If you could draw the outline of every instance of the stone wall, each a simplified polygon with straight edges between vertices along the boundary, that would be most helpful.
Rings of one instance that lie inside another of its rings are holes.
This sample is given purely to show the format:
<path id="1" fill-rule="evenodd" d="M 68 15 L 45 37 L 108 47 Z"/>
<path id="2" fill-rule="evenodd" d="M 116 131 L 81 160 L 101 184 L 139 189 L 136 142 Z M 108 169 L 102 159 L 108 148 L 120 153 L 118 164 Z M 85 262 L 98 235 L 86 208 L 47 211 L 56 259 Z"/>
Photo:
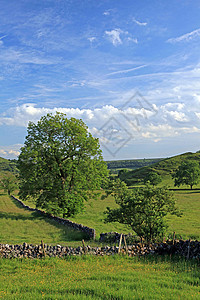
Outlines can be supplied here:
<path id="1" fill-rule="evenodd" d="M 50 219 L 52 219 L 56 221 L 58 223 L 64 225 L 69 226 L 75 229 L 83 232 L 87 234 L 90 239 L 95 239 L 96 236 L 95 229 L 85 226 L 81 224 L 76 223 L 67 219 L 62 218 L 51 215 L 43 211 L 39 210 L 35 208 L 32 208 L 27 205 L 25 205 L 22 201 L 17 198 L 13 196 L 11 197 L 18 202 L 22 207 L 30 211 L 34 211 L 39 213 Z"/>
<path id="2" fill-rule="evenodd" d="M 74 248 L 60 245 L 54 246 L 43 244 L 39 245 L 35 245 L 29 244 L 24 243 L 23 245 L 16 245 L 0 244 L 0 257 L 7 258 L 41 258 L 45 256 L 48 257 L 65 257 L 71 255 L 73 256 L 87 254 L 104 256 L 105 255 L 114 255 L 118 253 L 119 247 L 115 246 L 93 247 L 87 246 Z M 126 250 L 129 256 L 134 256 L 155 255 L 174 254 L 188 258 L 196 259 L 200 259 L 200 241 L 186 241 L 180 240 L 173 243 L 172 241 L 168 241 L 164 243 L 156 244 L 145 244 L 137 243 L 133 245 L 127 247 L 127 249 L 123 246 L 120 252 L 125 254 Z"/>

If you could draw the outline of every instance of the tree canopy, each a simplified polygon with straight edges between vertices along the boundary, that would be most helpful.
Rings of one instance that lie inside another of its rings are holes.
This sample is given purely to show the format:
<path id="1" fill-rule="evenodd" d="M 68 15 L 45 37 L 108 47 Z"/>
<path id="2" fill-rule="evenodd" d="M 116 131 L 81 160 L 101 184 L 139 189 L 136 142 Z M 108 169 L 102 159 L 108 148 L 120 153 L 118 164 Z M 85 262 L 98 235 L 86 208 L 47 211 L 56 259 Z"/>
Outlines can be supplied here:
<path id="1" fill-rule="evenodd" d="M 57 113 L 55 115 L 49 114 L 41 118 L 37 124 L 30 122 L 27 129 L 28 133 L 26 137 L 24 147 L 22 147 L 18 162 L 20 185 L 20 190 L 19 194 L 22 199 L 32 197 L 36 202 L 37 207 L 44 208 L 47 212 L 68 217 L 76 214 L 82 210 L 84 206 L 84 201 L 86 201 L 91 197 L 95 197 L 96 191 L 100 188 L 103 181 L 106 180 L 108 174 L 106 164 L 104 163 L 98 139 L 93 137 L 88 131 L 87 127 L 83 121 L 75 118 L 67 119 L 65 114 Z"/>
<path id="2" fill-rule="evenodd" d="M 111 188 L 107 192 L 106 197 L 109 193 L 113 195 L 118 206 L 118 208 L 113 209 L 109 208 L 105 211 L 106 217 L 104 222 L 118 222 L 130 226 L 132 229 L 138 236 L 143 238 L 147 241 L 151 241 L 163 238 L 163 236 L 167 227 L 164 217 L 168 214 L 172 214 L 174 215 L 181 216 L 181 214 L 178 210 L 175 204 L 175 200 L 172 193 L 165 188 L 158 188 L 147 185 L 143 188 L 132 189 L 128 189 L 125 183 L 118 181 L 112 183 Z"/>
<path id="3" fill-rule="evenodd" d="M 0 180 L 0 188 L 1 188 L 10 195 L 15 189 L 17 189 L 18 184 L 16 176 L 12 174 L 6 174 L 8 175 L 4 175 Z"/>
<path id="4" fill-rule="evenodd" d="M 198 183 L 200 179 L 200 170 L 199 163 L 196 161 L 193 160 L 183 161 L 182 163 L 178 168 L 174 174 L 173 173 L 172 177 L 174 180 L 174 185 L 179 187 L 181 185 L 189 185 L 192 190 L 193 186 L 194 185 L 198 184 Z"/>
<path id="5" fill-rule="evenodd" d="M 144 183 L 149 183 L 154 186 L 159 184 L 162 180 L 161 176 L 155 172 L 153 171 L 151 171 L 151 173 L 150 171 L 144 179 Z"/>

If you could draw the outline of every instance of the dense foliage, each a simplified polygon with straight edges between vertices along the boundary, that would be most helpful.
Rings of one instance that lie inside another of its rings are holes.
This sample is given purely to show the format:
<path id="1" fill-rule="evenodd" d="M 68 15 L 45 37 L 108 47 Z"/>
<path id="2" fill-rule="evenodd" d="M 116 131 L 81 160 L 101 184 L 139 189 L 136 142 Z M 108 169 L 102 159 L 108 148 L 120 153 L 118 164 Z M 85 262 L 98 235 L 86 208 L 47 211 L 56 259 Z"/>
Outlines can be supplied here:
<path id="1" fill-rule="evenodd" d="M 2 189 L 10 195 L 13 191 L 17 188 L 18 184 L 16 176 L 11 173 L 12 174 L 7 174 L 3 176 L 0 180 L 0 189 Z"/>
<path id="2" fill-rule="evenodd" d="M 44 208 L 47 212 L 66 217 L 74 215 L 82 210 L 84 206 L 84 201 L 96 196 L 96 191 L 100 188 L 103 181 L 107 176 L 107 167 L 103 160 L 98 139 L 93 137 L 88 131 L 87 127 L 82 120 L 74 119 L 76 118 L 67 119 L 65 114 L 57 113 L 54 116 L 50 114 L 41 118 L 41 120 L 36 124 L 30 122 L 28 126 L 28 134 L 26 138 L 24 147 L 22 147 L 18 163 L 20 183 L 20 191 L 19 195 L 23 200 L 30 196 L 36 200 L 37 207 Z"/>
<path id="3" fill-rule="evenodd" d="M 125 183 L 118 180 L 119 181 L 112 182 L 112 186 L 107 191 L 106 197 L 109 193 L 114 196 L 115 200 L 119 207 L 114 209 L 107 208 L 105 222 L 118 222 L 130 226 L 136 233 L 139 236 L 147 241 L 156 240 L 162 238 L 167 227 L 164 218 L 167 214 L 182 216 L 176 207 L 174 198 L 172 193 L 165 188 L 164 187 L 160 188 L 151 187 L 147 184 L 144 188 L 132 189 L 133 190 L 128 189 Z"/>
<path id="4" fill-rule="evenodd" d="M 188 161 L 190 160 L 183 162 L 182 163 L 178 168 L 174 174 L 172 176 L 174 180 L 174 185 L 179 187 L 181 185 L 189 185 L 192 190 L 193 185 L 199 184 L 198 183 L 200 179 L 200 167 L 198 162 L 196 161 Z"/>
<path id="5" fill-rule="evenodd" d="M 145 178 L 144 181 L 145 184 L 148 183 L 154 186 L 159 185 L 157 184 L 161 183 L 162 179 L 160 175 L 159 175 L 155 172 L 151 171 L 153 172 L 149 172 Z"/>

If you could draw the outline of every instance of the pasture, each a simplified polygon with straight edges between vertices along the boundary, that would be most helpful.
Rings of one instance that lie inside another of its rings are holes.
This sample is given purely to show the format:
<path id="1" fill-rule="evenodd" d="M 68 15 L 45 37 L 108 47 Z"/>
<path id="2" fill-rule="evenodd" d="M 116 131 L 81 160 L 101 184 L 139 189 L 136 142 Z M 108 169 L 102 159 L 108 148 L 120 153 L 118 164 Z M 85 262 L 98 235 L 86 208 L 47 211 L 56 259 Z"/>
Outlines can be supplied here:
<path id="1" fill-rule="evenodd" d="M 147 258 L 129 257 L 114 255 L 116 256 L 100 257 L 96 256 L 68 257 L 65 259 L 59 259 L 55 258 L 40 260 L 30 260 L 26 259 L 18 260 L 14 260 L 0 259 L 0 298 L 5 299 L 18 299 L 22 300 L 31 299 L 78 299 L 82 300 L 87 299 L 110 299 L 114 300 L 127 299 L 160 299 L 200 299 L 200 275 L 198 261 L 186 261 L 180 258 L 158 257 L 145 257 Z"/>
<path id="2" fill-rule="evenodd" d="M 0 199 L 0 239 L 1 243 L 7 243 L 14 244 L 26 242 L 29 243 L 38 244 L 43 239 L 45 243 L 52 244 L 57 244 L 75 246 L 80 246 L 80 241 L 84 238 L 84 234 L 61 225 L 40 215 L 35 212 L 31 212 L 24 209 L 15 201 L 10 199 L 6 194 L 1 194 Z M 200 225 L 199 221 L 200 211 L 200 190 L 182 190 L 180 189 L 175 191 L 175 196 L 179 209 L 183 212 L 183 216 L 180 218 L 172 216 L 167 217 L 167 222 L 169 227 L 166 233 L 166 238 L 175 231 L 177 235 L 185 239 L 189 238 L 196 239 L 200 239 Z M 100 233 L 114 231 L 126 233 L 131 232 L 131 230 L 125 226 L 116 222 L 107 224 L 104 223 L 104 212 L 107 206 L 115 207 L 116 205 L 112 197 L 107 198 L 109 199 L 102 200 L 100 199 L 87 202 L 86 205 L 85 211 L 70 220 L 77 222 L 90 227 L 95 228 L 98 240 Z M 97 240 L 94 244 L 98 244 Z"/>

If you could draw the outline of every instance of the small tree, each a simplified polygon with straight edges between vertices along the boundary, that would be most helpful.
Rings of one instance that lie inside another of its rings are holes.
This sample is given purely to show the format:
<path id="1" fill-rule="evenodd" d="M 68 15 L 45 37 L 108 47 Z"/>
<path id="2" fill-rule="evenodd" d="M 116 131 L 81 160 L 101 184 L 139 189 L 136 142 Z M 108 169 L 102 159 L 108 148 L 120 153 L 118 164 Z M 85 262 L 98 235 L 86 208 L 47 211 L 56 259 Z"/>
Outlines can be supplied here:
<path id="1" fill-rule="evenodd" d="M 174 198 L 172 193 L 165 188 L 164 187 L 160 188 L 151 187 L 148 185 L 143 188 L 133 190 L 129 190 L 124 182 L 116 181 L 118 182 L 113 182 L 111 190 L 107 191 L 106 195 L 111 194 L 114 196 L 115 200 L 119 207 L 115 209 L 107 208 L 105 213 L 106 215 L 105 222 L 117 222 L 128 225 L 135 231 L 138 236 L 143 238 L 147 241 L 151 241 L 162 238 L 167 227 L 164 218 L 167 214 L 182 216 L 176 207 Z"/>
<path id="2" fill-rule="evenodd" d="M 19 195 L 23 200 L 30 196 L 35 199 L 37 207 L 45 208 L 47 212 L 68 217 L 76 214 L 82 210 L 84 206 L 84 202 L 90 198 L 94 198 L 97 194 L 97 190 L 100 188 L 102 183 L 106 178 L 108 174 L 106 165 L 103 159 L 98 139 L 93 137 L 88 131 L 87 127 L 82 120 L 74 119 L 76 118 L 67 119 L 65 114 L 57 113 L 54 115 L 49 114 L 46 116 L 42 117 L 40 121 L 36 124 L 30 122 L 28 126 L 28 134 L 25 141 L 24 147 L 22 147 L 18 162 L 20 185 L 20 190 Z"/>
<path id="3" fill-rule="evenodd" d="M 118 174 L 118 178 L 121 180 L 125 180 L 126 178 L 127 173 L 129 172 L 128 169 L 123 169 L 119 170 Z"/>
<path id="4" fill-rule="evenodd" d="M 10 175 L 6 175 L 1 179 L 0 180 L 0 188 L 1 188 L 10 195 L 17 187 L 17 181 L 16 176 L 8 174 Z"/>
<path id="5" fill-rule="evenodd" d="M 188 161 L 190 160 L 183 162 L 182 163 L 178 168 L 174 174 L 173 173 L 172 177 L 174 180 L 174 185 L 179 187 L 181 185 L 189 185 L 192 190 L 193 186 L 194 185 L 198 184 L 200 177 L 200 170 L 199 163 L 195 161 Z"/>
<path id="6" fill-rule="evenodd" d="M 148 173 L 144 180 L 145 185 L 147 183 L 148 183 L 154 186 L 159 185 L 157 184 L 161 183 L 162 179 L 160 175 L 159 175 L 155 172 L 152 171 Z"/>

